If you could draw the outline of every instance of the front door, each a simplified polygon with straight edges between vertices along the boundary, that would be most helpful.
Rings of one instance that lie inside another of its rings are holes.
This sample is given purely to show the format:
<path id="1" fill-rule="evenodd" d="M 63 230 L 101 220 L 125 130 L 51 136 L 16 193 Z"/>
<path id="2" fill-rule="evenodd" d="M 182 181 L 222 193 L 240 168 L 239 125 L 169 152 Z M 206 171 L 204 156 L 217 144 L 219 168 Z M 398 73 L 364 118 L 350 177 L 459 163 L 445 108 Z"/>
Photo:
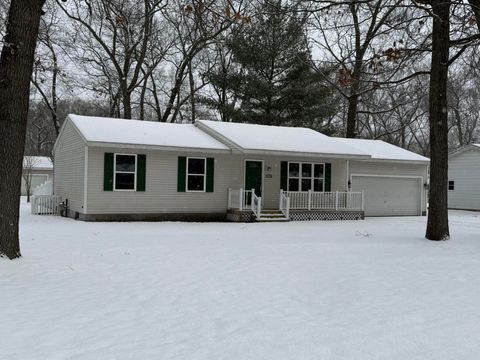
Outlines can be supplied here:
<path id="1" fill-rule="evenodd" d="M 262 194 L 262 189 L 263 167 L 263 161 L 245 161 L 245 190 L 249 190 L 254 189 L 256 195 L 260 197 Z M 247 204 L 251 204 L 251 198 L 249 195 L 247 199 Z"/>

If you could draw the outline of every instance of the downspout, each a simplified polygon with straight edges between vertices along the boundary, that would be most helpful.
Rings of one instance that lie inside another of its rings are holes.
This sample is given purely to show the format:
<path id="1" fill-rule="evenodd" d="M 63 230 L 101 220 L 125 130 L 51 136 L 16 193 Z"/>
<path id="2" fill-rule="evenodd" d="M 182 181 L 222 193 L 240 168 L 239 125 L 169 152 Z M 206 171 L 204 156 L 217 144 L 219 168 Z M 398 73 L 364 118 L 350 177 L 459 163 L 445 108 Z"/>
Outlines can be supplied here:
<path id="1" fill-rule="evenodd" d="M 348 193 L 350 191 L 349 182 L 350 184 L 349 168 L 349 160 L 346 160 L 346 188 Z"/>

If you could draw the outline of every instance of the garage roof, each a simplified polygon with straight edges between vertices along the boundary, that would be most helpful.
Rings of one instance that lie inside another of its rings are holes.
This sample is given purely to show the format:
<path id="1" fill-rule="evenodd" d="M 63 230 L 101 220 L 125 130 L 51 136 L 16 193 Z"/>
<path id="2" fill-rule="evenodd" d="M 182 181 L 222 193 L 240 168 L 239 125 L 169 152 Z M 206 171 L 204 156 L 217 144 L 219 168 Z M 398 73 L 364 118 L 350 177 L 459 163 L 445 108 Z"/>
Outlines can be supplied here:
<path id="1" fill-rule="evenodd" d="M 50 158 L 49 157 L 41 156 L 25 156 L 23 159 L 23 166 L 24 168 L 31 167 L 32 169 L 41 170 L 53 170 L 53 164 Z"/>
<path id="2" fill-rule="evenodd" d="M 425 157 L 415 153 L 385 142 L 380 140 L 360 139 L 334 138 L 339 142 L 367 153 L 371 156 L 372 159 L 385 160 L 406 161 L 425 162 L 429 162 L 429 159 Z"/>
<path id="3" fill-rule="evenodd" d="M 480 144 L 467 144 L 451 152 L 450 151 L 449 158 L 454 157 L 463 153 L 470 150 L 480 151 Z"/>

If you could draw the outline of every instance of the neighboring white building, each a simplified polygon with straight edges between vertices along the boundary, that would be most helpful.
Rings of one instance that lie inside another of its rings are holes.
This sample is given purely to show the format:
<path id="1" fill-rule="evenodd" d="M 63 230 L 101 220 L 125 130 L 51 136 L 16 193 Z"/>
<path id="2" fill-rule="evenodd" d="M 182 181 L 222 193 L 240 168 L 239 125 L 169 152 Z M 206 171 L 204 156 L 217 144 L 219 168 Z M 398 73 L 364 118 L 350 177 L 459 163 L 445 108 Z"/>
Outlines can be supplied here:
<path id="1" fill-rule="evenodd" d="M 381 141 L 341 139 L 329 137 L 310 129 L 207 121 L 198 121 L 194 124 L 177 124 L 69 115 L 64 123 L 54 148 L 55 158 L 54 193 L 68 201 L 69 215 L 83 220 L 101 220 L 226 219 L 248 219 L 251 213 L 257 218 L 324 219 L 353 219 L 365 216 L 423 215 L 426 211 L 426 190 L 429 159 Z"/>
<path id="2" fill-rule="evenodd" d="M 38 186 L 43 184 L 48 181 L 53 179 L 53 165 L 52 161 L 49 157 L 37 156 L 25 156 L 23 162 L 23 169 L 21 193 L 24 196 L 28 194 L 26 192 L 25 179 L 26 174 L 30 173 L 31 179 L 31 193 Z"/>
<path id="3" fill-rule="evenodd" d="M 448 182 L 448 200 L 449 208 L 453 209 L 476 210 L 480 210 L 480 144 L 471 144 L 461 148 L 450 154 L 449 159 Z"/>

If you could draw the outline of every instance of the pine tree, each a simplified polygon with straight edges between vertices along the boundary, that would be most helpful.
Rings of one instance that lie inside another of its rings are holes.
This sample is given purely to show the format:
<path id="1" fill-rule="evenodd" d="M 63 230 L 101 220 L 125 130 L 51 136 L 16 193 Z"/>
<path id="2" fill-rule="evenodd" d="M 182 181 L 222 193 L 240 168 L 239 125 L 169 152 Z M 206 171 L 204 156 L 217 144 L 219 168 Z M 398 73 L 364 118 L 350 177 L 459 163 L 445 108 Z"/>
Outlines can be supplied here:
<path id="1" fill-rule="evenodd" d="M 221 65 L 207 76 L 218 94 L 230 94 L 216 99 L 203 99 L 203 102 L 220 112 L 223 121 L 230 121 L 292 126 L 306 126 L 321 128 L 325 117 L 331 114 L 334 110 L 331 91 L 321 76 L 312 69 L 312 57 L 308 47 L 305 25 L 306 19 L 295 12 L 288 11 L 281 1 L 266 1 L 261 3 L 250 23 L 242 24 L 235 28 L 225 42 L 232 63 L 225 67 L 226 61 L 221 61 Z"/>

